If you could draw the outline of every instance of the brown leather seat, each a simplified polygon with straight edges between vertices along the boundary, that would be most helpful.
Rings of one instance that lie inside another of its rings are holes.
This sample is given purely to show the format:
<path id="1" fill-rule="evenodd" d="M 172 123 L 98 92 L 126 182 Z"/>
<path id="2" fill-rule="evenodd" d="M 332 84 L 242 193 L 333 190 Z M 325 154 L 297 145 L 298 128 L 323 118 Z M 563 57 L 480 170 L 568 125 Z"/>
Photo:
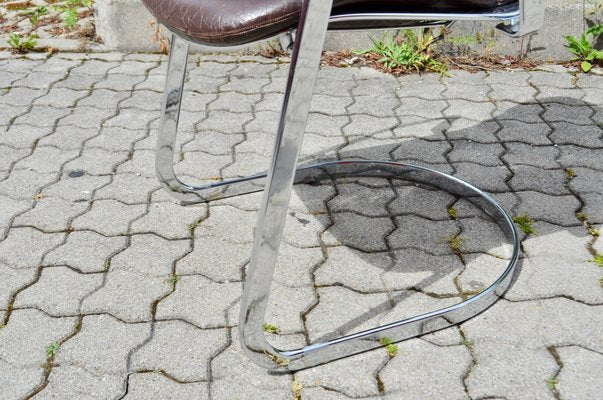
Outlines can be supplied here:
<path id="1" fill-rule="evenodd" d="M 297 25 L 303 0 L 142 0 L 149 10 L 163 24 L 176 33 L 195 42 L 215 46 L 229 46 L 246 44 L 272 36 Z M 494 8 L 501 5 L 515 2 L 519 0 L 334 0 L 334 4 L 332 14 L 398 11 L 432 12 L 443 11 L 453 11 L 468 12 Z"/>

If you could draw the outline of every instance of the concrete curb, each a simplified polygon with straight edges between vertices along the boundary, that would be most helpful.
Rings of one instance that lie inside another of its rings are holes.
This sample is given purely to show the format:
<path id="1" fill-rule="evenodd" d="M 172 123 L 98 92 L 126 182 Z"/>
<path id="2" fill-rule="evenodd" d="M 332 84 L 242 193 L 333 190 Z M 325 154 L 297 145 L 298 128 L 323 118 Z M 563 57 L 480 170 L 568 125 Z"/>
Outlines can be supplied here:
<path id="1" fill-rule="evenodd" d="M 586 27 L 584 4 L 582 0 L 545 0 L 546 12 L 546 25 L 540 32 L 524 39 L 512 39 L 492 30 L 493 24 L 477 23 L 458 23 L 453 27 L 449 36 L 454 41 L 446 46 L 448 51 L 468 50 L 480 53 L 487 51 L 498 54 L 518 55 L 522 47 L 530 57 L 543 60 L 570 60 L 571 55 L 564 46 L 564 35 L 579 35 Z M 105 41 L 99 50 L 137 51 L 152 52 L 160 51 L 160 45 L 156 39 L 162 35 L 169 36 L 164 30 L 153 25 L 154 19 L 139 0 L 107 0 L 96 3 L 97 13 L 97 34 Z M 371 44 L 369 36 L 363 32 L 332 32 L 328 35 L 325 49 L 330 50 L 355 49 L 369 48 Z M 243 47 L 226 52 L 256 52 L 260 46 Z M 199 46 L 193 50 L 199 52 L 220 52 L 219 49 Z"/>

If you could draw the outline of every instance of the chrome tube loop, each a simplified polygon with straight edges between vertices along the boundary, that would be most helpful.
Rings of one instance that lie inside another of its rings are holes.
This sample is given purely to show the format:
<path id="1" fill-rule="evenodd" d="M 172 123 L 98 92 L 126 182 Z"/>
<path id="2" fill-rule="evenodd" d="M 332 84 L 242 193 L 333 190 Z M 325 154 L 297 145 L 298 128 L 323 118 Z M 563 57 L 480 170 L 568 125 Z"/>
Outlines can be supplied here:
<path id="1" fill-rule="evenodd" d="M 182 99 L 189 45 L 185 40 L 173 35 L 157 146 L 156 171 L 162 186 L 185 204 L 202 202 L 229 196 L 264 190 L 261 210 L 256 228 L 253 249 L 243 295 L 239 321 L 239 337 L 243 349 L 252 361 L 270 370 L 287 371 L 302 369 L 380 346 L 379 339 L 385 337 L 398 341 L 435 331 L 471 318 L 490 306 L 502 295 L 511 282 L 519 254 L 519 237 L 511 217 L 492 197 L 475 187 L 455 177 L 427 168 L 397 162 L 356 160 L 336 161 L 297 166 L 324 39 L 330 23 L 362 18 L 373 20 L 398 20 L 440 21 L 485 19 L 502 21 L 506 33 L 513 35 L 527 33 L 539 28 L 539 8 L 543 0 L 520 0 L 511 7 L 489 14 L 406 14 L 331 16 L 332 0 L 304 0 L 293 53 L 273 155 L 268 172 L 195 186 L 182 182 L 174 172 L 174 157 L 177 129 Z M 505 270 L 489 287 L 478 294 L 458 304 L 364 331 L 290 350 L 277 349 L 266 340 L 263 328 L 265 314 L 293 183 L 336 178 L 342 176 L 376 177 L 403 180 L 429 185 L 470 200 L 497 222 L 513 249 Z"/>

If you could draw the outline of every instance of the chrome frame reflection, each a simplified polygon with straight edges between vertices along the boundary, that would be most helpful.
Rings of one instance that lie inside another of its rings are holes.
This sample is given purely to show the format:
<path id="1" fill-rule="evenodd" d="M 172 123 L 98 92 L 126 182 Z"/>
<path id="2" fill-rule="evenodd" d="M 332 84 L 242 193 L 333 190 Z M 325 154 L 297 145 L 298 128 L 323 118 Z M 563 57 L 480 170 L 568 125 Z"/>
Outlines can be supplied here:
<path id="1" fill-rule="evenodd" d="M 519 237 L 512 219 L 492 197 L 472 185 L 449 175 L 426 168 L 397 162 L 356 160 L 336 161 L 297 166 L 323 44 L 330 23 L 347 19 L 421 21 L 431 24 L 435 21 L 476 20 L 500 20 L 499 29 L 512 36 L 529 33 L 539 29 L 542 23 L 542 0 L 520 0 L 510 6 L 492 13 L 470 14 L 447 13 L 417 14 L 407 13 L 352 16 L 346 15 L 331 16 L 332 0 L 304 0 L 296 37 L 272 159 L 268 171 L 245 177 L 213 182 L 196 186 L 181 182 L 174 170 L 174 154 L 189 48 L 188 41 L 174 34 L 172 38 L 156 155 L 156 171 L 161 185 L 184 204 L 198 203 L 251 192 L 264 191 L 261 209 L 255 232 L 253 249 L 243 295 L 239 321 L 239 336 L 243 349 L 252 361 L 270 370 L 285 371 L 306 368 L 380 346 L 379 339 L 385 336 L 397 341 L 432 332 L 463 321 L 481 312 L 495 302 L 509 286 L 519 255 Z M 353 334 L 292 350 L 283 350 L 273 347 L 266 339 L 263 328 L 265 314 L 293 184 L 350 175 L 402 179 L 433 186 L 471 200 L 498 223 L 513 251 L 505 271 L 492 285 L 472 298 L 452 306 Z"/>

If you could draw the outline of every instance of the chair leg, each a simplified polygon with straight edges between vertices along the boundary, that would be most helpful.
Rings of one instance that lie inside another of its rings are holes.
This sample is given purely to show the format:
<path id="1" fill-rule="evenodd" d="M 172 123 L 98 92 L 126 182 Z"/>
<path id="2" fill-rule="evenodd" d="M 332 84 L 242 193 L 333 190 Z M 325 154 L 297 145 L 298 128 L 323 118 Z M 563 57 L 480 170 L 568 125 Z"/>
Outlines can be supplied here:
<path id="1" fill-rule="evenodd" d="M 309 0 L 304 3 L 292 59 L 279 125 L 258 222 L 256 226 L 254 244 L 242 300 L 239 322 L 239 335 L 243 347 L 254 362 L 271 369 L 280 366 L 273 361 L 281 359 L 283 355 L 271 346 L 266 340 L 263 329 L 264 318 L 282 234 L 287 214 L 291 191 L 295 178 L 296 168 L 306 126 L 312 95 L 332 6 L 332 0 Z"/>
<path id="2" fill-rule="evenodd" d="M 173 34 L 170 49 L 168 66 L 156 152 L 155 164 L 157 176 L 163 188 L 185 204 L 191 204 L 210 201 L 221 198 L 264 190 L 262 182 L 255 182 L 266 177 L 266 173 L 261 173 L 248 177 L 213 182 L 203 185 L 191 185 L 183 182 L 179 179 L 174 170 L 174 154 L 180 114 L 189 49 L 188 42 Z"/>

